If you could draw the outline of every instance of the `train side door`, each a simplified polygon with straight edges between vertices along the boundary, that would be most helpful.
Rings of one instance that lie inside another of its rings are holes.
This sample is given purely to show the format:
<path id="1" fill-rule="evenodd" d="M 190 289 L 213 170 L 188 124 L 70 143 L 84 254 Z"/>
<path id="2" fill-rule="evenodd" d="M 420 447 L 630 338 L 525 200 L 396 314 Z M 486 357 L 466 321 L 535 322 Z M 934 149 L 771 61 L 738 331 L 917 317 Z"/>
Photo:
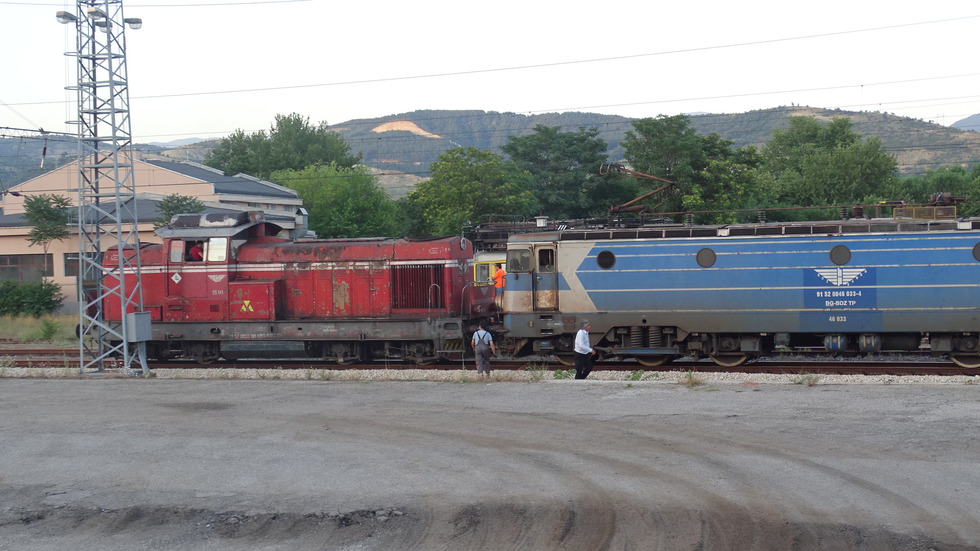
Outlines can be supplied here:
<path id="1" fill-rule="evenodd" d="M 185 286 L 188 282 L 184 272 L 184 266 L 188 253 L 189 248 L 193 245 L 193 241 L 186 242 L 180 239 L 171 239 L 167 245 L 167 264 L 166 283 L 167 287 L 162 317 L 164 321 L 184 321 L 189 313 L 185 309 L 189 306 L 185 298 L 194 298 L 185 294 Z"/>
<path id="2" fill-rule="evenodd" d="M 321 305 L 322 296 L 317 290 L 314 282 L 319 276 L 319 272 L 313 270 L 310 262 L 287 263 L 283 272 L 285 283 L 286 292 L 289 298 L 285 304 L 285 316 L 289 319 L 303 319 L 315 317 Z M 318 315 L 330 315 L 321 313 Z"/>
<path id="3" fill-rule="evenodd" d="M 206 241 L 204 253 L 207 266 L 206 277 L 204 282 L 207 307 L 207 312 L 202 317 L 209 320 L 222 320 L 228 318 L 229 284 L 229 265 L 232 261 L 229 252 L 229 237 L 212 237 Z"/>
<path id="4" fill-rule="evenodd" d="M 225 319 L 227 315 L 228 287 L 228 238 L 220 237 L 203 241 L 203 259 L 192 259 L 188 253 L 196 242 L 173 239 L 169 241 L 168 252 L 167 294 L 163 317 L 165 321 L 208 320 L 216 320 Z"/>
<path id="5" fill-rule="evenodd" d="M 554 310 L 558 308 L 558 283 L 556 260 L 556 250 L 554 246 L 535 247 L 533 283 L 534 310 Z"/>

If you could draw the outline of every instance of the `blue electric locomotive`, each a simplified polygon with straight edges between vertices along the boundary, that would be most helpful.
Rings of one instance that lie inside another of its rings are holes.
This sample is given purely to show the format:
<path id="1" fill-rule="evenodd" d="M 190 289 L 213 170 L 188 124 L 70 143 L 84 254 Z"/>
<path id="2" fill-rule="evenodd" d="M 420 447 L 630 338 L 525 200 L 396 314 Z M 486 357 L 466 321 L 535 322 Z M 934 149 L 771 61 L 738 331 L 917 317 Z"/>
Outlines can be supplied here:
<path id="1" fill-rule="evenodd" d="M 503 319 L 508 339 L 518 354 L 550 354 L 570 362 L 575 332 L 583 319 L 591 321 L 591 342 L 606 354 L 634 358 L 644 366 L 658 366 L 680 356 L 709 357 L 720 365 L 735 366 L 772 351 L 874 353 L 887 351 L 920 352 L 946 356 L 962 367 L 980 368 L 980 221 L 940 221 L 863 219 L 837 222 L 760 224 L 720 226 L 667 226 L 632 229 L 581 230 L 515 235 L 508 240 Z"/>

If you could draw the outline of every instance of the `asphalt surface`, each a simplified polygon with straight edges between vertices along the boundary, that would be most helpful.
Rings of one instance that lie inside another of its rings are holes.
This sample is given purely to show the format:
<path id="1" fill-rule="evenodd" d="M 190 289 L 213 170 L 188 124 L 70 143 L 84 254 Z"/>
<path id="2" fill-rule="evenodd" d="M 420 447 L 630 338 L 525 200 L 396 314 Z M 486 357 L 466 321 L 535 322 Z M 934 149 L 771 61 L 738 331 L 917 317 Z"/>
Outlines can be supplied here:
<path id="1" fill-rule="evenodd" d="M 709 383 L 694 389 L 666 382 L 576 381 L 467 383 L 407 382 L 132 380 L 0 379 L 0 550 L 325 549 L 358 550 L 554 549 L 592 551 L 608 549 L 868 549 L 963 550 L 980 548 L 980 386 L 959 384 L 914 385 Z"/>

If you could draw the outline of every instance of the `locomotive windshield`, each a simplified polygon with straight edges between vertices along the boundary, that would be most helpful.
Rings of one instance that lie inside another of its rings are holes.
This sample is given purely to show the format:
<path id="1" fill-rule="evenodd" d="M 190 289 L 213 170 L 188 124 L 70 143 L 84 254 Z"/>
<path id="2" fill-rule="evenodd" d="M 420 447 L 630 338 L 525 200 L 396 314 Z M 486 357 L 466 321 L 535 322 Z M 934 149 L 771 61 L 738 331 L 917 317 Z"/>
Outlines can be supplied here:
<path id="1" fill-rule="evenodd" d="M 526 273 L 530 271 L 531 265 L 531 254 L 530 250 L 524 249 L 512 249 L 507 252 L 507 271 L 515 273 Z"/>
<path id="2" fill-rule="evenodd" d="M 488 262 L 478 262 L 474 264 L 474 282 L 478 285 L 484 285 L 492 282 L 492 272 L 491 270 L 492 264 Z"/>

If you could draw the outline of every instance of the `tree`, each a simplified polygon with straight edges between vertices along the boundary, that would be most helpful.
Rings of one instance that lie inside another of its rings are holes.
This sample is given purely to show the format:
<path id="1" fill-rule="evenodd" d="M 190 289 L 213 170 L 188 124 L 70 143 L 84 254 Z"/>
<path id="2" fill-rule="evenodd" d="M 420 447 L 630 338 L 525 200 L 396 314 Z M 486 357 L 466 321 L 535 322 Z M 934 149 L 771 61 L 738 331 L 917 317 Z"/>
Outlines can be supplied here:
<path id="1" fill-rule="evenodd" d="M 381 187 L 376 177 L 363 167 L 344 167 L 333 164 L 311 166 L 301 170 L 281 170 L 272 174 L 271 181 L 296 190 L 309 214 L 308 226 L 321 238 L 392 236 L 398 229 L 397 209 L 394 202 Z"/>
<path id="2" fill-rule="evenodd" d="M 647 118 L 632 122 L 634 130 L 628 130 L 621 144 L 625 150 L 625 157 L 634 169 L 647 174 L 681 183 L 690 182 L 702 163 L 702 141 L 691 125 L 690 118 L 685 115 L 669 116 L 661 115 L 655 119 Z"/>
<path id="3" fill-rule="evenodd" d="M 458 147 L 445 151 L 431 167 L 432 178 L 419 184 L 408 198 L 418 206 L 427 233 L 441 235 L 459 234 L 464 225 L 476 222 L 488 214 L 508 214 L 527 217 L 536 211 L 536 201 L 531 192 L 533 177 L 499 155 L 488 151 L 470 147 Z"/>
<path id="4" fill-rule="evenodd" d="M 666 212 L 697 212 L 696 221 L 700 223 L 729 223 L 739 221 L 734 210 L 757 206 L 759 202 L 759 186 L 757 169 L 762 160 L 754 147 L 732 150 L 733 142 L 714 133 L 699 137 L 691 126 L 689 116 L 679 115 L 643 119 L 633 122 L 634 130 L 627 131 L 623 144 L 626 159 L 635 170 L 675 182 L 677 186 L 658 198 Z"/>
<path id="5" fill-rule="evenodd" d="M 895 157 L 885 152 L 878 138 L 872 138 L 862 141 L 861 136 L 853 131 L 850 120 L 846 118 L 835 118 L 828 125 L 808 117 L 790 117 L 788 128 L 775 130 L 771 139 L 762 147 L 763 167 L 769 181 L 774 185 L 779 201 L 792 206 L 831 206 L 857 203 L 868 197 L 876 197 L 892 186 L 897 166 Z"/>
<path id="6" fill-rule="evenodd" d="M 44 252 L 44 273 L 48 272 L 48 250 L 51 242 L 66 239 L 69 235 L 68 225 L 71 220 L 70 201 L 67 197 L 54 194 L 38 194 L 26 198 L 24 202 L 25 217 L 32 226 L 29 235 L 30 246 L 41 245 Z"/>
<path id="7" fill-rule="evenodd" d="M 980 215 L 980 163 L 976 163 L 969 172 L 970 183 L 964 195 L 968 203 L 961 209 L 961 213 L 966 216 L 975 216 Z"/>
<path id="8" fill-rule="evenodd" d="M 167 196 L 157 205 L 158 218 L 153 227 L 157 228 L 168 224 L 173 216 L 180 214 L 193 214 L 202 212 L 206 209 L 206 205 L 201 201 L 194 197 L 181 195 L 176 193 Z"/>
<path id="9" fill-rule="evenodd" d="M 559 132 L 559 127 L 537 125 L 530 135 L 508 138 L 508 143 L 501 148 L 518 167 L 530 173 L 533 179 L 532 191 L 539 204 L 539 213 L 556 219 L 569 218 L 583 218 L 599 214 L 614 204 L 620 204 L 635 195 L 636 187 L 627 180 L 618 179 L 604 180 L 599 177 L 599 168 L 607 159 L 607 145 L 599 136 L 599 129 L 579 127 L 577 132 Z"/>
<path id="10" fill-rule="evenodd" d="M 927 171 L 924 175 L 920 175 L 894 179 L 889 186 L 882 191 L 880 199 L 887 200 L 902 200 L 908 203 L 923 203 L 928 202 L 933 194 L 940 193 L 948 193 L 955 197 L 965 197 L 966 203 L 958 206 L 957 210 L 960 215 L 967 216 L 975 216 L 980 214 L 980 162 L 968 170 L 961 166 L 953 166 Z"/>
<path id="11" fill-rule="evenodd" d="M 329 131 L 325 121 L 315 126 L 310 124 L 308 118 L 294 113 L 289 115 L 276 115 L 275 121 L 268 134 L 264 130 L 247 135 L 240 129 L 221 141 L 204 159 L 204 164 L 231 174 L 243 173 L 266 179 L 277 170 L 300 170 L 317 164 L 325 166 L 334 164 L 342 168 L 349 168 L 360 162 L 361 154 L 351 155 L 349 146 L 338 133 Z"/>
<path id="12" fill-rule="evenodd" d="M 760 197 L 757 168 L 761 162 L 761 158 L 754 146 L 731 151 L 730 146 L 725 146 L 718 155 L 705 156 L 705 162 L 696 175 L 693 183 L 685 187 L 680 194 L 683 210 L 688 211 L 702 211 L 696 216 L 698 223 L 724 224 L 750 221 L 756 217 L 755 213 L 739 213 L 738 210 L 757 208 L 764 204 L 764 199 Z M 721 145 L 728 140 L 720 140 L 715 133 L 705 139 L 705 143 Z"/>

